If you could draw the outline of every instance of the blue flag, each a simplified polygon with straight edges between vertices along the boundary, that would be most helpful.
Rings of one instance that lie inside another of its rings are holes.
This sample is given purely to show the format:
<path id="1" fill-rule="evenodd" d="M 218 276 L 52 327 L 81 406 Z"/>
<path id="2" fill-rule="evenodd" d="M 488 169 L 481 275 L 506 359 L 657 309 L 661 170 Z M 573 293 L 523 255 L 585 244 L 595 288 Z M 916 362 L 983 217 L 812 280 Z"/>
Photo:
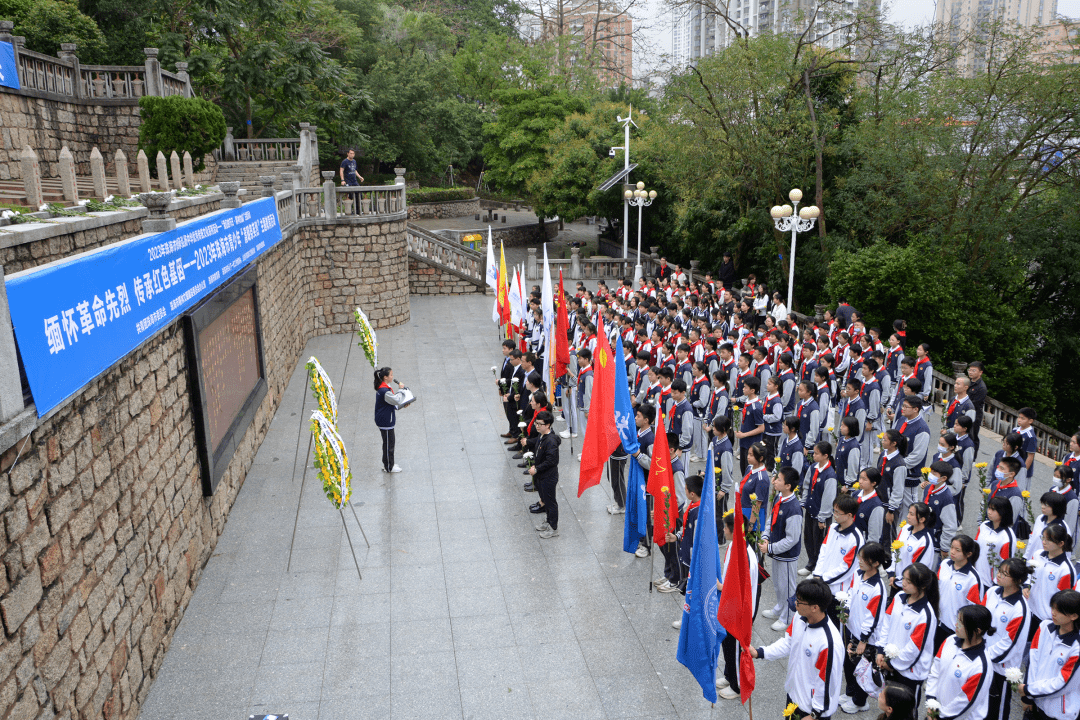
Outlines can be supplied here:
<path id="1" fill-rule="evenodd" d="M 717 616 L 719 597 L 716 585 L 719 573 L 719 555 L 715 503 L 713 451 L 709 448 L 702 494 L 694 534 L 677 654 L 677 660 L 689 669 L 701 686 L 704 698 L 715 704 L 717 698 L 715 684 L 718 655 L 726 632 L 720 627 Z"/>
<path id="2" fill-rule="evenodd" d="M 625 501 L 626 509 L 624 524 L 624 551 L 632 554 L 636 551 L 640 538 L 647 536 L 647 504 L 645 500 L 645 472 L 635 458 L 630 457 L 628 461 L 626 493 Z M 640 446 L 637 435 L 634 410 L 631 403 L 621 335 L 617 335 L 614 353 L 616 358 L 614 408 L 615 420 L 623 449 L 630 454 L 638 451 Z"/>

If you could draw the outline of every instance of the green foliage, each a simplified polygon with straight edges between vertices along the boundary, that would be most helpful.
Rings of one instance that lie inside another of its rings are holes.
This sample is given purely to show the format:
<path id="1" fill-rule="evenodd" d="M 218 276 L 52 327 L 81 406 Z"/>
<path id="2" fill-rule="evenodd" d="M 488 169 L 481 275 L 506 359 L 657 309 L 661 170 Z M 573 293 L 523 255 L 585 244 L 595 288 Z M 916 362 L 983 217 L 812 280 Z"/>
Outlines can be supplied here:
<path id="1" fill-rule="evenodd" d="M 78 46 L 76 51 L 81 62 L 89 64 L 100 64 L 105 60 L 106 38 L 93 19 L 82 13 L 76 4 L 62 0 L 0 0 L 0 17 L 14 21 L 14 35 L 26 36 L 26 48 L 40 53 L 57 56 L 62 43 L 74 43 Z"/>
<path id="2" fill-rule="evenodd" d="M 148 158 L 154 158 L 160 150 L 168 157 L 174 149 L 181 155 L 184 151 L 190 152 L 196 171 L 203 168 L 203 156 L 221 145 L 226 133 L 225 119 L 219 107 L 203 99 L 172 96 L 163 98 L 155 97 L 142 97 L 139 102 L 141 114 L 139 147 L 146 151 Z"/>
<path id="3" fill-rule="evenodd" d="M 407 190 L 406 195 L 409 202 L 414 203 L 427 203 L 442 202 L 473 199 L 475 195 L 474 191 L 470 188 L 436 188 L 422 187 Z"/>

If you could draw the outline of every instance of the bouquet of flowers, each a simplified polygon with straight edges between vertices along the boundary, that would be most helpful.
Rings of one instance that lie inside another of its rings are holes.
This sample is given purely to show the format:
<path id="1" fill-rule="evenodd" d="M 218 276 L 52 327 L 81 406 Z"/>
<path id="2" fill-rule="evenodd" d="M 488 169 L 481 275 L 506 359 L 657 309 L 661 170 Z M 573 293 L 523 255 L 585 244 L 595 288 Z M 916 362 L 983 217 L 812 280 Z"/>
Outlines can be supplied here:
<path id="1" fill-rule="evenodd" d="M 897 658 L 899 656 L 900 652 L 899 648 L 894 644 L 890 643 L 884 647 L 884 654 L 887 659 L 890 660 Z"/>
<path id="2" fill-rule="evenodd" d="M 936 699 L 927 699 L 925 705 L 926 704 L 927 718 L 940 718 L 941 705 Z"/>
<path id="3" fill-rule="evenodd" d="M 1011 667 L 1005 669 L 1005 679 L 1012 686 L 1013 692 L 1018 693 L 1020 685 L 1023 684 L 1024 678 L 1024 674 L 1020 667 Z"/>
<path id="4" fill-rule="evenodd" d="M 498 375 L 498 370 L 496 366 L 491 366 L 491 370 L 493 377 L 497 377 Z"/>
<path id="5" fill-rule="evenodd" d="M 306 364 L 309 374 L 310 386 L 320 411 L 336 429 L 338 413 L 334 390 L 331 382 L 318 360 L 312 355 Z"/>
<path id="6" fill-rule="evenodd" d="M 1024 489 L 1021 493 L 1025 506 L 1026 515 L 1029 523 L 1033 526 L 1035 522 L 1035 519 L 1031 502 L 1031 495 L 1030 491 Z"/>
<path id="7" fill-rule="evenodd" d="M 357 333 L 360 338 L 358 345 L 362 348 L 368 361 L 374 369 L 377 365 L 377 348 L 378 346 L 376 334 L 366 314 L 358 307 L 354 311 L 355 319 L 359 326 Z"/>
<path id="8" fill-rule="evenodd" d="M 336 509 L 343 509 L 351 497 L 351 473 L 344 444 L 336 429 L 320 410 L 315 410 L 311 417 L 311 428 L 314 440 L 315 459 L 314 463 L 323 485 L 324 492 Z"/>
<path id="9" fill-rule="evenodd" d="M 850 612 L 849 604 L 850 600 L 849 594 L 845 591 L 840 590 L 835 594 L 835 598 L 838 604 L 837 614 L 841 629 L 845 626 L 849 616 Z"/>
<path id="10" fill-rule="evenodd" d="M 787 705 L 783 711 L 783 718 L 789 718 L 793 717 L 798 710 L 798 705 L 793 702 Z"/>
<path id="11" fill-rule="evenodd" d="M 518 426 L 520 438 L 526 438 L 526 433 L 527 423 L 523 421 L 519 421 Z"/>
<path id="12" fill-rule="evenodd" d="M 535 458 L 534 452 L 528 451 L 522 454 L 525 461 L 526 467 L 528 468 L 533 466 L 534 456 Z"/>

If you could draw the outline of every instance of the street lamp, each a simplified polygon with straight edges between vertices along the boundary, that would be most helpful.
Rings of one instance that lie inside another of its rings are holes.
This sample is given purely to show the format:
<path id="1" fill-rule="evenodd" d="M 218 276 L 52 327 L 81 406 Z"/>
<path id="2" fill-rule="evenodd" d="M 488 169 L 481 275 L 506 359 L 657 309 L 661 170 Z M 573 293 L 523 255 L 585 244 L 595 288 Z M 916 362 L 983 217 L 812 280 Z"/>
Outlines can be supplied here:
<path id="1" fill-rule="evenodd" d="M 782 232 L 791 231 L 791 241 L 787 303 L 788 313 L 792 312 L 793 282 L 795 262 L 796 237 L 798 232 L 805 232 L 811 230 L 820 214 L 820 209 L 816 206 L 811 205 L 798 210 L 798 205 L 803 196 L 802 191 L 798 188 L 790 190 L 789 195 L 792 205 L 775 206 L 771 208 L 770 214 L 774 221 L 776 229 Z"/>
<path id="2" fill-rule="evenodd" d="M 628 206 L 632 205 L 637 207 L 639 212 L 639 216 L 637 236 L 637 263 L 635 267 L 634 283 L 635 288 L 643 275 L 641 261 L 641 242 L 642 208 L 650 206 L 657 196 L 657 192 L 653 190 L 646 191 L 644 182 L 637 182 L 635 190 L 627 189 L 624 193 L 624 198 Z"/>
<path id="3" fill-rule="evenodd" d="M 624 155 L 624 167 L 623 174 L 624 178 L 629 175 L 630 169 L 630 126 L 633 125 L 636 129 L 637 125 L 632 121 L 632 105 L 631 105 L 625 118 L 621 116 L 617 115 L 617 121 L 623 125 L 624 133 L 624 146 L 618 146 L 610 148 L 610 156 L 614 157 L 617 150 L 622 150 Z M 623 233 L 623 258 L 625 261 L 628 257 L 628 204 L 624 202 Z M 630 196 L 626 196 L 628 200 Z"/>

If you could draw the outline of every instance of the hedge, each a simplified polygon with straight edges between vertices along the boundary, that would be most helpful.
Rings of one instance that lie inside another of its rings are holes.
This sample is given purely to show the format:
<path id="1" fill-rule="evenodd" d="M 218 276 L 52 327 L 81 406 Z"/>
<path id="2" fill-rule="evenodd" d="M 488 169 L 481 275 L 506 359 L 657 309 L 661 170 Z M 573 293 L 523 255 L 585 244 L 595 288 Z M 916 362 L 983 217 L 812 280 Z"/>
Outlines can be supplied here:
<path id="1" fill-rule="evenodd" d="M 444 202 L 462 200 L 472 200 L 475 196 L 474 191 L 470 188 L 426 188 L 407 189 L 406 194 L 409 202 L 416 203 Z"/>
<path id="2" fill-rule="evenodd" d="M 146 152 L 152 174 L 156 171 L 156 155 L 160 151 L 168 158 L 174 149 L 181 156 L 186 151 L 191 154 L 195 171 L 201 171 L 204 166 L 203 159 L 204 155 L 219 147 L 225 138 L 226 130 L 225 118 L 220 108 L 214 104 L 201 98 L 187 98 L 180 96 L 159 97 L 145 96 L 139 100 L 141 121 L 138 146 Z"/>

